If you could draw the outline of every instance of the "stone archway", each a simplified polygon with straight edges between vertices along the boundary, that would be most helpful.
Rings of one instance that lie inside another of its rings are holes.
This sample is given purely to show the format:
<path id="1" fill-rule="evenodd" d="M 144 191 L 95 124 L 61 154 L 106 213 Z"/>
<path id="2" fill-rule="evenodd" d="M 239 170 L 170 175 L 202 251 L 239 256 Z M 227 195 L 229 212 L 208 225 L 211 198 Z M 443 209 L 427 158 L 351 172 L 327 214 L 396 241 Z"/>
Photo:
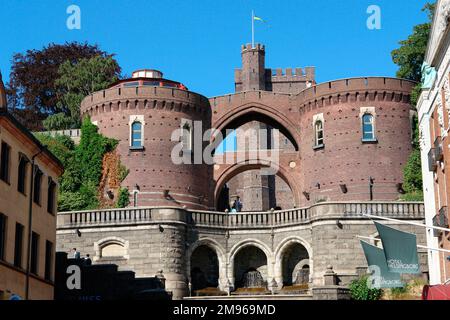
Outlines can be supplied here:
<path id="1" fill-rule="evenodd" d="M 235 289 L 239 288 L 242 284 L 244 274 L 250 271 L 254 272 L 255 271 L 259 273 L 264 283 L 264 290 L 273 278 L 273 258 L 271 252 L 267 246 L 259 240 L 253 239 L 248 239 L 235 244 L 230 251 L 228 261 L 228 278 L 230 282 Z"/>
<path id="2" fill-rule="evenodd" d="M 312 247 L 300 237 L 289 237 L 281 242 L 276 249 L 275 260 L 275 269 L 274 267 L 275 278 L 280 289 L 284 286 L 288 287 L 303 286 L 306 288 L 306 285 L 311 282 L 313 271 L 313 258 Z"/>
<path id="3" fill-rule="evenodd" d="M 285 250 L 284 254 L 282 255 L 281 268 L 282 270 L 283 286 L 306 285 L 309 283 L 309 257 L 307 252 L 304 247 L 297 243 L 291 243 Z"/>
<path id="4" fill-rule="evenodd" d="M 268 280 L 268 259 L 264 252 L 259 248 L 255 246 L 246 246 L 237 252 L 233 262 L 234 276 L 235 280 L 234 284 L 236 288 L 266 288 Z"/>
<path id="5" fill-rule="evenodd" d="M 186 257 L 187 264 L 186 265 L 186 274 L 194 290 L 199 288 L 194 288 L 198 284 L 194 284 L 194 280 L 192 276 L 194 271 L 194 274 L 198 274 L 199 278 L 203 274 L 205 278 L 206 287 L 215 287 L 221 290 L 225 290 L 227 282 L 226 273 L 226 259 L 225 252 L 219 244 L 215 240 L 208 238 L 204 238 L 197 241 L 189 247 Z M 207 267 L 211 265 L 210 269 Z"/>
<path id="6" fill-rule="evenodd" d="M 197 247 L 194 251 L 191 256 L 190 263 L 190 273 L 192 293 L 200 290 L 210 288 L 218 288 L 219 284 L 219 266 L 218 257 L 215 251 L 206 245 L 202 245 Z"/>
<path id="7" fill-rule="evenodd" d="M 259 159 L 255 159 L 245 160 L 241 162 L 230 165 L 222 165 L 220 169 L 214 172 L 216 184 L 214 192 L 214 205 L 217 207 L 219 199 L 223 186 L 234 177 L 241 173 L 251 170 L 255 170 L 268 169 L 273 172 L 285 182 L 292 192 L 293 201 L 296 207 L 300 205 L 300 186 L 298 173 L 299 171 L 289 167 L 289 160 L 282 158 L 284 159 L 280 159 L 281 164 L 277 163 L 273 163 L 267 160 Z"/>
<path id="8" fill-rule="evenodd" d="M 246 123 L 254 120 L 262 122 L 269 125 L 274 128 L 278 129 L 285 136 L 289 139 L 294 146 L 295 150 L 298 151 L 300 143 L 300 134 L 296 126 L 286 115 L 275 108 L 267 105 L 255 102 L 249 102 L 233 108 L 224 114 L 217 118 L 213 119 L 212 127 L 226 135 L 226 129 L 234 129 Z"/>

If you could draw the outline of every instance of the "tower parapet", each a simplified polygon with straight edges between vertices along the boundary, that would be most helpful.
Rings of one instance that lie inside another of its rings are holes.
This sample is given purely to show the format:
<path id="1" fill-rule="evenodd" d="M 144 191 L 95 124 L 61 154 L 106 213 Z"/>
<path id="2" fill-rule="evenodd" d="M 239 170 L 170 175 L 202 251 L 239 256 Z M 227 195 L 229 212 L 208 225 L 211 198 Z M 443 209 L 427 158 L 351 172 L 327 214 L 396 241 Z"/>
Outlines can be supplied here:
<path id="1" fill-rule="evenodd" d="M 193 141 L 195 123 L 201 123 L 204 130 L 209 130 L 211 121 L 211 108 L 207 98 L 199 94 L 189 91 L 178 82 L 161 78 L 163 73 L 153 70 L 142 70 L 134 73 L 133 78 L 121 80 L 108 89 L 93 93 L 81 102 L 81 115 L 90 117 L 91 121 L 96 124 L 102 134 L 119 140 L 117 151 L 122 163 L 130 170 L 121 187 L 127 187 L 131 195 L 131 203 L 136 206 L 156 205 L 206 209 L 211 208 L 210 185 L 203 183 L 212 179 L 210 166 L 203 163 L 193 165 L 185 161 L 178 163 L 179 159 L 173 159 L 174 154 L 192 162 L 194 147 L 203 151 L 207 144 L 200 145 Z M 174 131 L 182 128 L 186 131 L 179 140 L 173 139 Z M 183 137 L 183 149 L 179 154 L 171 152 L 179 147 Z"/>
<path id="2" fill-rule="evenodd" d="M 288 68 L 284 70 L 280 68 L 275 69 L 265 68 L 265 46 L 261 44 L 256 44 L 254 48 L 249 44 L 241 46 L 242 54 L 242 69 L 235 69 L 235 91 L 239 92 L 256 90 L 269 91 L 280 93 L 290 93 L 297 94 L 309 86 L 315 84 L 315 67 L 295 68 Z"/>

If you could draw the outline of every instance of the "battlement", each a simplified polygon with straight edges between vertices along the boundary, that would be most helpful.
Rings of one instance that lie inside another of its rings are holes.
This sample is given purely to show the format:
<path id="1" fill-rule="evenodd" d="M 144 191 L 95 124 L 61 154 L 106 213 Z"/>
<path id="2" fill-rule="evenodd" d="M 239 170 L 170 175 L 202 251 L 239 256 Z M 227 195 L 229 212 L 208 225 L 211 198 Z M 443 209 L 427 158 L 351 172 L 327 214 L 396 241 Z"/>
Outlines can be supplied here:
<path id="1" fill-rule="evenodd" d="M 213 97 L 209 99 L 212 109 L 216 112 L 221 112 L 220 108 L 222 107 L 244 103 L 247 101 L 260 101 L 262 102 L 275 97 L 280 104 L 288 105 L 291 99 L 295 98 L 295 95 L 284 93 L 278 93 L 267 91 L 258 90 L 260 91 L 246 91 L 230 94 Z"/>
<path id="2" fill-rule="evenodd" d="M 236 93 L 213 97 L 209 99 L 211 106 L 215 112 L 220 112 L 222 107 L 243 103 L 252 99 L 258 101 L 265 101 L 275 98 L 282 104 L 292 106 L 302 106 L 311 103 L 320 102 L 323 100 L 330 104 L 334 104 L 351 100 L 371 99 L 408 102 L 411 91 L 416 84 L 415 82 L 409 80 L 385 77 L 365 77 L 361 78 L 353 78 L 337 80 L 323 83 L 304 89 L 297 93 L 286 93 L 274 91 L 273 92 L 260 90 L 256 91 L 240 91 Z"/>
<path id="3" fill-rule="evenodd" d="M 289 80 L 289 77 L 304 77 L 311 81 L 315 80 L 315 67 L 305 67 L 304 69 L 302 68 L 285 68 L 287 69 L 280 68 L 272 69 L 268 69 L 271 75 L 272 79 L 279 79 L 280 77 L 284 77 Z"/>
<path id="4" fill-rule="evenodd" d="M 242 52 L 251 51 L 260 51 L 264 52 L 265 50 L 265 46 L 261 44 L 257 43 L 254 48 L 252 46 L 249 42 L 248 44 L 242 45 L 241 48 Z"/>
<path id="5" fill-rule="evenodd" d="M 192 92 L 175 88 L 159 87 L 155 87 L 139 86 L 141 87 L 119 88 L 112 88 L 96 92 L 84 98 L 81 104 L 81 114 L 94 111 L 99 112 L 106 108 L 111 110 L 113 104 L 117 110 L 130 107 L 157 108 L 167 108 L 176 109 L 186 107 L 191 108 L 198 112 L 208 112 L 210 109 L 208 99 L 202 95 Z"/>
<path id="6" fill-rule="evenodd" d="M 357 95 L 361 97 L 369 95 L 374 99 L 374 95 L 378 95 L 378 99 L 386 100 L 388 94 L 395 100 L 401 99 L 400 100 L 409 98 L 410 94 L 416 83 L 413 81 L 402 79 L 386 77 L 362 77 L 360 78 L 353 78 L 337 80 L 323 83 L 313 86 L 304 90 L 298 94 L 299 102 L 306 104 L 312 100 L 316 100 L 327 97 L 339 100 L 346 99 L 350 96 L 354 98 L 358 99 Z"/>

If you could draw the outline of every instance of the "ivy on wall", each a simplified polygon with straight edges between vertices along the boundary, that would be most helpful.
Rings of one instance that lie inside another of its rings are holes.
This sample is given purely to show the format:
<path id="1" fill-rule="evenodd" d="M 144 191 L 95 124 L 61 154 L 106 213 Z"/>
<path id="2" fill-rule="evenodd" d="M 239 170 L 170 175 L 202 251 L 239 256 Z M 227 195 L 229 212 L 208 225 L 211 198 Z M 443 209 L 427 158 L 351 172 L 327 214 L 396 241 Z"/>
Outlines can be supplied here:
<path id="1" fill-rule="evenodd" d="M 99 133 L 97 126 L 91 123 L 90 118 L 85 118 L 81 127 L 81 139 L 79 145 L 75 145 L 69 137 L 60 135 L 53 137 L 47 134 L 36 134 L 36 137 L 63 163 L 65 170 L 59 181 L 60 185 L 59 191 L 58 210 L 62 211 L 85 210 L 100 208 L 99 191 L 99 186 L 102 175 L 102 165 L 105 154 L 112 151 L 116 148 L 119 141 L 105 137 Z M 125 200 L 126 192 L 121 189 L 116 206 L 126 206 L 129 204 Z"/>

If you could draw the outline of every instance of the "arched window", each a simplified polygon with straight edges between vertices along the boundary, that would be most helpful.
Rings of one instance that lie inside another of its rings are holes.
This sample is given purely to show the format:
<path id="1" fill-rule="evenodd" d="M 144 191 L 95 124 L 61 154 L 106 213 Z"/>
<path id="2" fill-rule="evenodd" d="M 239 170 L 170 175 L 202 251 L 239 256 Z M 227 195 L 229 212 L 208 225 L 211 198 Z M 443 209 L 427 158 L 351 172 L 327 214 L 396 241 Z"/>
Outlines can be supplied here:
<path id="1" fill-rule="evenodd" d="M 101 248 L 101 257 L 104 258 L 123 258 L 126 254 L 126 250 L 124 246 L 122 244 L 118 243 L 108 243 Z"/>
<path id="2" fill-rule="evenodd" d="M 364 141 L 371 141 L 375 140 L 374 121 L 373 115 L 368 113 L 365 113 L 362 118 L 363 138 Z"/>
<path id="3" fill-rule="evenodd" d="M 323 124 L 321 120 L 317 120 L 314 125 L 315 135 L 315 146 L 321 146 L 324 144 L 323 129 Z"/>
<path id="4" fill-rule="evenodd" d="M 192 133 L 191 126 L 187 121 L 182 127 L 182 135 L 181 139 L 182 145 L 182 150 L 184 151 L 188 151 L 192 150 Z"/>
<path id="5" fill-rule="evenodd" d="M 131 142 L 131 146 L 134 148 L 141 148 L 142 146 L 142 126 L 141 122 L 137 121 L 136 121 L 132 123 Z"/>
<path id="6" fill-rule="evenodd" d="M 129 242 L 117 237 L 109 237 L 94 243 L 94 250 L 95 252 L 94 261 L 98 261 L 102 259 L 104 260 L 125 259 L 129 259 Z"/>

